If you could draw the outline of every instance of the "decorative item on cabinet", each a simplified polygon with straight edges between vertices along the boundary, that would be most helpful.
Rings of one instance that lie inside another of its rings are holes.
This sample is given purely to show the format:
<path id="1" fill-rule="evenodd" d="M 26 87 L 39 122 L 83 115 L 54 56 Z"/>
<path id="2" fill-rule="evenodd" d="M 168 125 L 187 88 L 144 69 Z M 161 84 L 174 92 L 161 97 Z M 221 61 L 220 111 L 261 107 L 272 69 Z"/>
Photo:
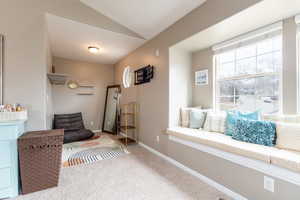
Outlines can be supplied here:
<path id="1" fill-rule="evenodd" d="M 27 119 L 27 110 L 19 104 L 7 104 L 5 105 L 0 105 L 0 122 L 7 122 L 21 120 L 26 121 Z"/>

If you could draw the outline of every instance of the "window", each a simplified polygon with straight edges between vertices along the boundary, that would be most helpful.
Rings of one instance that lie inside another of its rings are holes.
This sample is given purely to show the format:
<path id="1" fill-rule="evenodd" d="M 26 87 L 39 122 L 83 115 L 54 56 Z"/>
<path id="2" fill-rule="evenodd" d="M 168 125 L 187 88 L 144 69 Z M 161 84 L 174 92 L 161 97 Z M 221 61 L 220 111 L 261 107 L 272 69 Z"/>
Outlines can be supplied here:
<path id="1" fill-rule="evenodd" d="M 281 100 L 281 93 L 280 86 L 281 82 L 282 60 L 282 37 L 279 32 L 276 34 L 272 34 L 266 35 L 258 40 L 255 40 L 246 44 L 239 44 L 222 52 L 217 52 L 215 56 L 215 106 L 217 110 L 224 110 L 235 109 L 243 111 L 252 111 L 259 110 L 264 113 L 268 114 L 280 112 L 281 108 L 280 106 Z"/>
<path id="2" fill-rule="evenodd" d="M 295 22 L 297 25 L 297 30 L 298 28 L 297 33 L 297 59 L 298 75 L 297 73 L 298 78 L 297 82 L 298 90 L 297 99 L 298 97 L 297 106 L 297 112 L 300 113 L 300 15 L 296 15 L 298 16 L 295 16 Z"/>

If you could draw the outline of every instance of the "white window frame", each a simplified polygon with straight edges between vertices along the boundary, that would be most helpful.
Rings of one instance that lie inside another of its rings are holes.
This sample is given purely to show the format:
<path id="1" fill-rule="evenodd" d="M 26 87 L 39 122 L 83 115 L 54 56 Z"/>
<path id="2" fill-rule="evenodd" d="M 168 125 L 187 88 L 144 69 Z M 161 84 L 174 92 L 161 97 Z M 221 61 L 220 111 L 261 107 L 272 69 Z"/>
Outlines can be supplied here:
<path id="1" fill-rule="evenodd" d="M 217 74 L 217 64 L 218 66 L 217 59 L 218 55 L 224 52 L 228 52 L 231 50 L 235 50 L 235 57 L 234 61 L 236 67 L 236 50 L 241 46 L 245 46 L 249 45 L 254 44 L 260 41 L 263 41 L 266 36 L 273 33 L 275 37 L 278 35 L 282 35 L 281 31 L 283 22 L 279 22 L 266 27 L 264 27 L 231 40 L 224 42 L 213 47 L 213 50 L 215 53 L 213 57 L 213 107 L 214 111 L 219 111 L 220 109 L 217 98 L 221 96 L 218 93 L 219 83 L 220 81 L 229 80 L 238 80 L 250 78 L 262 77 L 278 75 L 279 79 L 279 93 L 278 98 L 279 110 L 278 114 L 281 114 L 283 109 L 283 89 L 282 85 L 283 73 L 283 65 L 280 71 L 276 72 L 266 73 L 260 73 L 235 76 L 227 78 L 218 79 Z M 255 57 L 257 63 L 257 56 L 261 56 L 256 53 Z M 267 52 L 266 54 L 273 53 L 277 51 Z M 299 46 L 300 48 L 300 40 L 298 40 Z M 282 48 L 280 53 L 283 53 Z M 275 33 L 279 31 L 281 33 Z M 300 21 L 300 16 L 299 19 Z M 265 54 L 260 54 L 263 55 Z"/>
<path id="2" fill-rule="evenodd" d="M 300 15 L 296 15 L 298 16 L 295 16 L 295 22 L 297 26 L 297 36 L 296 34 L 297 45 L 296 43 L 297 48 L 296 51 L 297 51 L 296 55 L 297 53 L 297 112 L 299 115 L 300 111 L 300 82 L 299 78 L 300 80 Z"/>

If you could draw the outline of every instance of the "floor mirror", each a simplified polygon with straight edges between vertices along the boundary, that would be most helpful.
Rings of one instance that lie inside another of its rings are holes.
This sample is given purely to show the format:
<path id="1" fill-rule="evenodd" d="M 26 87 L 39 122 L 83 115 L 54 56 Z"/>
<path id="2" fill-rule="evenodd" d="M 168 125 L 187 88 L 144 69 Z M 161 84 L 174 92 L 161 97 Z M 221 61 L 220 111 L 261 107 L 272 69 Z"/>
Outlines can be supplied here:
<path id="1" fill-rule="evenodd" d="M 121 88 L 120 85 L 115 85 L 111 86 L 108 86 L 107 88 L 106 97 L 104 114 L 102 128 L 102 132 L 104 132 L 112 134 L 117 134 L 118 120 L 118 108 L 119 100 L 121 92 Z"/>

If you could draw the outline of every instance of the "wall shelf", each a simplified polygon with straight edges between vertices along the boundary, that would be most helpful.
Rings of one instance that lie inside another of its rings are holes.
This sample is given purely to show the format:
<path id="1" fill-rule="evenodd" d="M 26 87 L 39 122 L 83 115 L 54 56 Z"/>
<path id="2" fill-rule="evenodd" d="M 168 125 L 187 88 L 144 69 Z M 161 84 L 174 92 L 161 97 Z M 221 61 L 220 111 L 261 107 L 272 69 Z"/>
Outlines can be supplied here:
<path id="1" fill-rule="evenodd" d="M 77 93 L 77 95 L 82 95 L 85 96 L 83 95 L 89 96 L 90 95 L 94 95 L 94 93 Z"/>
<path id="2" fill-rule="evenodd" d="M 51 73 L 47 73 L 47 76 L 51 84 L 56 85 L 65 85 L 66 81 L 68 77 L 68 75 L 64 74 Z"/>
<path id="3" fill-rule="evenodd" d="M 91 85 L 81 85 L 78 87 L 83 88 L 95 88 L 95 86 Z"/>

